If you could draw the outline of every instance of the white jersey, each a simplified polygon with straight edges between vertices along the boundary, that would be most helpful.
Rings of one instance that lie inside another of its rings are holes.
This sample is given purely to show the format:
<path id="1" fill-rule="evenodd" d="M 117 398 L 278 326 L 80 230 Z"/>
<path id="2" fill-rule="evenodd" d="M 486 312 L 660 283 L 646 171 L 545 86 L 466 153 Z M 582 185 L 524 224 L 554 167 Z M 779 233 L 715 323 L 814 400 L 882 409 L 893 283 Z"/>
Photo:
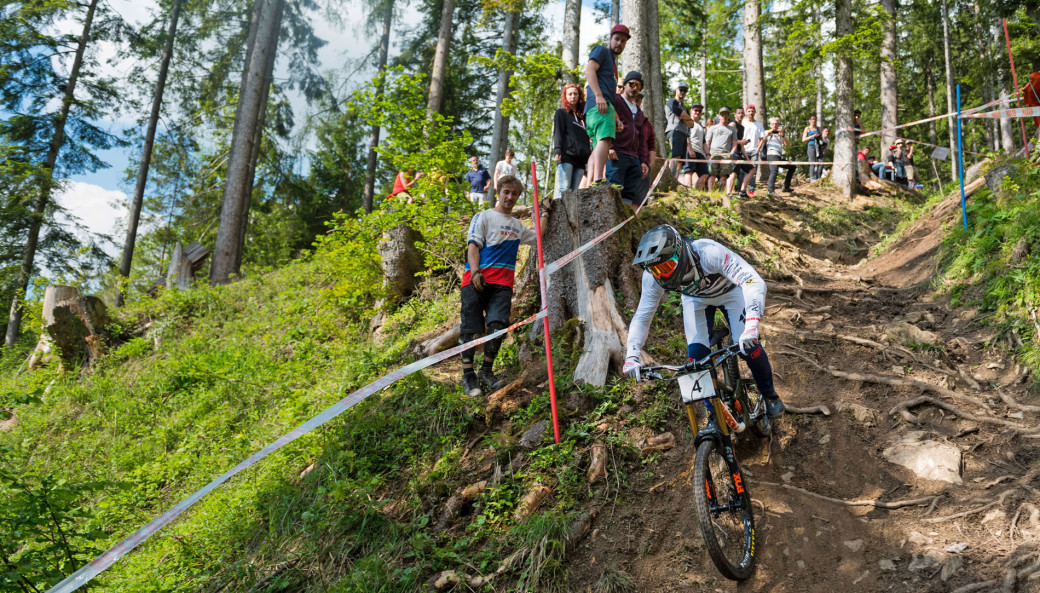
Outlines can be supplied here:
<path id="1" fill-rule="evenodd" d="M 704 305 L 716 304 L 715 301 L 730 300 L 725 298 L 735 287 L 740 287 L 744 311 L 732 313 L 740 314 L 739 325 L 742 332 L 745 319 L 760 319 L 765 307 L 766 285 L 757 271 L 740 256 L 715 241 L 708 239 L 687 240 L 692 249 L 699 255 L 701 271 L 704 277 L 700 286 L 693 291 L 675 290 L 682 293 L 683 314 L 688 340 L 693 340 L 703 332 L 697 331 L 698 320 L 696 314 Z M 649 272 L 644 271 L 642 278 L 642 291 L 639 303 L 630 325 L 625 357 L 638 357 L 646 340 L 651 322 L 658 306 L 667 290 Z M 731 329 L 735 332 L 737 319 L 731 318 Z"/>

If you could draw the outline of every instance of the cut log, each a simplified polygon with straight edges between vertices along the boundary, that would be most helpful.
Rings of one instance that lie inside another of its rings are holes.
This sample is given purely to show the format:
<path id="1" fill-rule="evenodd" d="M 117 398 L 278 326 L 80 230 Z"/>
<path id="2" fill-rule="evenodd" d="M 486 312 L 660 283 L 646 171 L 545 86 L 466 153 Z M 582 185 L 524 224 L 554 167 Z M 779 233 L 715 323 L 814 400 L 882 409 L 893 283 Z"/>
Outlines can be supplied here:
<path id="1" fill-rule="evenodd" d="M 631 231 L 626 228 L 606 239 L 549 277 L 547 292 L 550 328 L 562 328 L 567 320 L 575 318 L 581 322 L 584 342 L 583 351 L 573 370 L 574 381 L 600 386 L 604 386 L 611 363 L 619 370 L 623 363 L 627 327 L 617 309 L 614 289 L 628 265 Z M 563 192 L 561 200 L 554 200 L 543 245 L 545 261 L 554 261 L 610 229 L 631 214 L 631 209 L 621 202 L 619 195 L 609 186 Z M 531 328 L 531 340 L 540 341 L 542 329 L 540 323 Z"/>

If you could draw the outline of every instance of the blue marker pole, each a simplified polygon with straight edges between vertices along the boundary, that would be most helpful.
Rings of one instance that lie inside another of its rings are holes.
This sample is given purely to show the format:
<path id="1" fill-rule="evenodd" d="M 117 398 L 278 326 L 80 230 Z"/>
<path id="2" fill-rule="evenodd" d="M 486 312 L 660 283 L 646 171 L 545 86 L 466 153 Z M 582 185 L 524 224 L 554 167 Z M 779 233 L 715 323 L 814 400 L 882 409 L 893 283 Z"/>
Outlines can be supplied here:
<path id="1" fill-rule="evenodd" d="M 962 139 L 961 110 L 960 89 L 959 83 L 956 88 L 957 112 L 957 128 L 958 140 L 957 144 L 958 152 L 958 164 L 961 198 L 963 220 L 965 231 L 968 231 L 968 222 L 966 212 L 966 202 L 964 184 L 963 162 Z"/>

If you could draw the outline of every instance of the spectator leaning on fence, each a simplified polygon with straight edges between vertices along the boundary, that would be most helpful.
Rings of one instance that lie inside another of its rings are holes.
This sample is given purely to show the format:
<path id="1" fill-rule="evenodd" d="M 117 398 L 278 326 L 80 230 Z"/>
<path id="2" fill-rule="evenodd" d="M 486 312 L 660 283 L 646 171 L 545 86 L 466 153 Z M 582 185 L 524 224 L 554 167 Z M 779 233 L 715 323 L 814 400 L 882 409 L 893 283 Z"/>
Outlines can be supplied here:
<path id="1" fill-rule="evenodd" d="M 646 150 L 646 145 L 642 137 L 641 124 L 645 116 L 636 103 L 636 96 L 642 89 L 643 78 L 641 72 L 631 71 L 625 77 L 623 84 L 623 93 L 615 96 L 614 104 L 620 123 L 606 167 L 606 176 L 610 183 L 622 187 L 621 196 L 623 201 L 631 205 L 639 204 L 641 197 L 639 193 L 642 186 L 642 179 L 649 175 L 649 156 Z"/>
<path id="2" fill-rule="evenodd" d="M 728 125 L 730 112 L 729 107 L 722 107 L 718 114 L 718 123 L 708 128 L 705 138 L 706 149 L 709 153 L 709 159 L 713 162 L 709 163 L 709 175 L 708 190 L 712 191 L 725 180 L 727 194 L 732 192 L 733 180 L 729 177 L 733 171 L 733 165 L 729 163 L 717 163 L 713 161 L 730 161 L 735 135 L 735 129 Z"/>
<path id="3" fill-rule="evenodd" d="M 512 209 L 526 188 L 517 177 L 507 175 L 499 179 L 499 197 L 494 207 L 478 213 L 472 219 L 467 236 L 467 255 L 461 290 L 461 322 L 459 344 L 467 344 L 486 332 L 493 333 L 509 326 L 516 260 L 520 244 L 535 245 L 537 235 L 512 216 Z M 474 370 L 474 349 L 465 350 L 461 356 L 463 371 L 461 382 L 464 393 L 471 397 L 478 397 L 487 389 L 490 393 L 505 385 L 493 372 L 493 364 L 503 339 L 499 337 L 484 344 L 482 367 L 478 374 Z M 548 223 L 549 201 L 544 199 L 541 208 L 541 229 L 543 237 Z"/>
<path id="4" fill-rule="evenodd" d="M 691 108 L 691 118 L 694 122 L 690 129 L 690 133 L 687 151 L 687 159 L 702 161 L 707 159 L 705 152 L 705 142 L 706 128 L 700 121 L 705 107 L 699 103 L 695 103 Z M 705 189 L 708 179 L 709 168 L 706 162 L 686 162 L 683 167 L 684 186 Z M 696 174 L 696 180 L 693 179 Z"/>
<path id="5" fill-rule="evenodd" d="M 615 88 L 617 80 L 617 58 L 623 51 L 630 36 L 629 28 L 620 24 L 612 28 L 607 46 L 596 46 L 592 51 L 585 70 L 585 76 L 587 81 L 585 115 L 586 128 L 594 146 L 587 168 L 587 174 L 591 183 L 604 183 L 605 171 L 608 154 L 616 134 L 616 111 L 614 106 Z"/>
<path id="6" fill-rule="evenodd" d="M 590 143 L 584 122 L 584 100 L 581 89 L 578 85 L 569 84 L 564 86 L 561 95 L 561 106 L 555 111 L 553 129 L 553 147 L 557 178 L 556 198 L 560 199 L 562 191 L 577 189 L 584 174 L 591 151 Z"/>

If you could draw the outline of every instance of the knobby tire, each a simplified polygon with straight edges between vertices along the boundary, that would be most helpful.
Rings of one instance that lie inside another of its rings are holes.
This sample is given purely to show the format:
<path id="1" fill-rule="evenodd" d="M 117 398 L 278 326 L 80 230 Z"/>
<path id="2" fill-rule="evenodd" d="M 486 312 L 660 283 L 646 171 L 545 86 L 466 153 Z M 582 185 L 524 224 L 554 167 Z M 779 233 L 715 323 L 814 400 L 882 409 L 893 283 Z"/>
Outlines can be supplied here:
<path id="1" fill-rule="evenodd" d="M 709 555 L 722 575 L 731 580 L 741 581 L 746 579 L 754 572 L 755 552 L 755 535 L 752 502 L 739 467 L 735 462 L 731 465 L 725 460 L 721 444 L 711 438 L 702 442 L 697 450 L 694 468 L 695 484 L 694 499 L 699 526 Z M 733 510 L 717 510 L 722 505 L 732 505 Z"/>

